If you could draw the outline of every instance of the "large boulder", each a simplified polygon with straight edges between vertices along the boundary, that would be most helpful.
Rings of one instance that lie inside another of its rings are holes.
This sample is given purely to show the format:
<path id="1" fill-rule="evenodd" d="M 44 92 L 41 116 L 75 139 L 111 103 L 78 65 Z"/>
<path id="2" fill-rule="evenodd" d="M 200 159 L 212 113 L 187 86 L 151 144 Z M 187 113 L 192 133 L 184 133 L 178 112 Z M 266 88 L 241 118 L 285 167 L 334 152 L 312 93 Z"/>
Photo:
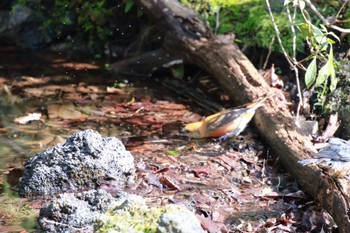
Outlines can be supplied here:
<path id="1" fill-rule="evenodd" d="M 99 187 L 101 181 L 108 180 L 112 180 L 122 187 L 125 181 L 132 172 L 134 168 L 134 158 L 125 148 L 121 141 L 113 137 L 102 138 L 100 134 L 91 130 L 85 130 L 77 133 L 67 139 L 66 143 L 48 149 L 36 155 L 27 161 L 23 175 L 19 182 L 18 191 L 20 196 L 24 197 L 41 195 L 42 196 L 55 194 L 69 191 L 82 190 Z"/>
<path id="2" fill-rule="evenodd" d="M 18 4 L 13 1 L 3 4 L 10 9 L 1 8 L 1 2 L 0 5 L 0 39 L 4 41 L 4 42 L 8 41 L 10 43 L 16 42 L 16 44 L 23 48 L 30 49 L 37 49 L 45 47 L 51 43 L 55 39 L 53 33 L 48 29 L 44 29 L 41 27 L 42 23 L 42 19 L 36 16 L 35 10 L 27 6 L 20 4 Z"/>

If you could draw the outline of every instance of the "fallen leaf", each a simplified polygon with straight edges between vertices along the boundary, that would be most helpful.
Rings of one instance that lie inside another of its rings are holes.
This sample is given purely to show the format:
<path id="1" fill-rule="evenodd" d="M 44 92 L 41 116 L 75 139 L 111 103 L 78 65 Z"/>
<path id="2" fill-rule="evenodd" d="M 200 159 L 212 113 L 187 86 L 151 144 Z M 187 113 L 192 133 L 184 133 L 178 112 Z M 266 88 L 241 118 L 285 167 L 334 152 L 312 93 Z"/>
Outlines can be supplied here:
<path id="1" fill-rule="evenodd" d="M 40 113 L 30 113 L 24 116 L 20 117 L 14 119 L 14 122 L 18 124 L 26 124 L 32 121 L 39 121 L 41 118 L 42 114 Z"/>

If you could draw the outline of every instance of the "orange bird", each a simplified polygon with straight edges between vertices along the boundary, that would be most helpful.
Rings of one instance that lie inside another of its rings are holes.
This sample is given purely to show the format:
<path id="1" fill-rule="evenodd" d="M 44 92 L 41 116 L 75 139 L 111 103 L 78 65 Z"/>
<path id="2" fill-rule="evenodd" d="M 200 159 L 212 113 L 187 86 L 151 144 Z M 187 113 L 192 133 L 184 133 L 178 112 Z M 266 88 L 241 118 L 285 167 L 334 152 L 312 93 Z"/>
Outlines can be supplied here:
<path id="1" fill-rule="evenodd" d="M 215 114 L 209 116 L 198 122 L 190 123 L 185 126 L 183 131 L 188 137 L 195 138 L 200 138 L 219 137 L 220 140 L 224 140 L 230 137 L 239 135 L 246 127 L 253 117 L 256 111 L 259 107 L 263 106 L 263 102 L 270 96 L 268 96 L 257 102 L 254 102 L 246 104 L 242 106 L 221 111 Z"/>

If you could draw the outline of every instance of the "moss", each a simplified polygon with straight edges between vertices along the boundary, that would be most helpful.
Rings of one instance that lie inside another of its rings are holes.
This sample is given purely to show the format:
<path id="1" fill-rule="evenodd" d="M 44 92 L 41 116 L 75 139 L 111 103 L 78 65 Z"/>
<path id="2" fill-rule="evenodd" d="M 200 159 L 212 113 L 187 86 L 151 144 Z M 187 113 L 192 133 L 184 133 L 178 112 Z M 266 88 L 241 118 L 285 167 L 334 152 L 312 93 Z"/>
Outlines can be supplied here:
<path id="1" fill-rule="evenodd" d="M 7 225 L 22 225 L 25 229 L 29 230 L 33 230 L 35 228 L 36 224 L 36 217 L 38 213 L 29 208 L 27 204 L 22 199 L 5 194 L 1 194 L 0 197 L 0 225 L 4 226 Z"/>
<path id="2" fill-rule="evenodd" d="M 272 25 L 271 20 L 264 1 L 256 0 L 232 0 L 228 1 L 218 0 L 210 0 L 205 3 L 199 0 L 181 0 L 184 4 L 194 9 L 202 15 L 203 19 L 207 21 L 215 32 L 220 34 L 234 32 L 236 37 L 236 43 L 240 43 L 244 47 L 251 47 L 256 46 L 268 49 L 272 39 L 276 35 Z M 282 3 L 276 1 L 276 4 L 271 3 L 275 19 L 281 33 L 281 38 L 287 51 L 291 53 L 292 49 L 292 33 L 289 24 L 288 18 Z M 304 39 L 300 34 L 297 38 L 297 50 L 300 52 L 304 52 Z M 272 51 L 281 52 L 280 47 L 276 41 L 272 47 Z M 301 22 L 301 15 L 298 15 L 297 22 Z M 217 16 L 217 12 L 219 12 L 219 16 Z"/>
<path id="3" fill-rule="evenodd" d="M 140 196 L 131 195 L 126 199 L 122 200 L 116 207 L 110 209 L 99 219 L 95 225 L 95 232 L 119 232 L 123 233 L 130 232 L 136 232 L 155 233 L 157 229 L 159 219 L 162 214 L 177 211 L 179 210 L 179 207 L 175 205 L 168 205 L 164 207 L 148 207 L 145 202 Z"/>

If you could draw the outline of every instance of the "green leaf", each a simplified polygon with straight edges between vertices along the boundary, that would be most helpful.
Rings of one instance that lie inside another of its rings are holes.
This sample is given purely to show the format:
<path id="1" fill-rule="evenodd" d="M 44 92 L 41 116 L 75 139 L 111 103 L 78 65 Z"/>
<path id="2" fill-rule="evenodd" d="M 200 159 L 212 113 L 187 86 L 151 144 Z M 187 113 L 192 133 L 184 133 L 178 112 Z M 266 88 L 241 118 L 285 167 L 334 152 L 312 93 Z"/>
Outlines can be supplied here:
<path id="1" fill-rule="evenodd" d="M 137 17 L 140 18 L 143 14 L 144 16 L 144 12 L 143 9 L 138 9 L 137 12 Z"/>
<path id="2" fill-rule="evenodd" d="M 113 85 L 113 87 L 118 88 L 124 88 L 128 85 L 127 84 L 116 81 L 115 81 Z"/>
<path id="3" fill-rule="evenodd" d="M 183 64 L 178 64 L 180 65 L 175 65 L 170 68 L 172 73 L 173 77 L 177 79 L 183 79 L 185 74 L 185 69 Z"/>
<path id="4" fill-rule="evenodd" d="M 322 24 L 320 24 L 321 30 L 322 31 L 325 33 L 329 32 L 328 31 L 326 27 Z"/>
<path id="5" fill-rule="evenodd" d="M 178 156 L 182 153 L 180 151 L 172 150 L 168 150 L 167 153 L 168 155 L 173 156 Z"/>
<path id="6" fill-rule="evenodd" d="M 330 46 L 330 50 L 328 56 L 328 60 L 331 64 L 333 66 L 334 59 L 333 48 L 334 47 Z"/>
<path id="7" fill-rule="evenodd" d="M 313 33 L 314 37 L 318 44 L 320 44 L 323 48 L 324 44 L 328 41 L 326 41 L 326 37 L 325 35 L 320 29 L 313 25 Z"/>
<path id="8" fill-rule="evenodd" d="M 333 52 L 333 48 L 334 47 L 330 46 L 330 51 L 328 57 L 328 68 L 330 75 L 330 91 L 333 92 L 336 88 L 337 84 L 337 80 L 338 81 L 336 77 L 335 66 L 334 60 L 333 56 L 334 56 Z"/>
<path id="9" fill-rule="evenodd" d="M 311 37 L 309 38 L 313 37 L 312 28 L 312 26 L 310 24 L 302 23 L 300 25 L 299 23 L 299 28 L 302 33 L 304 37 Z"/>
<path id="10" fill-rule="evenodd" d="M 327 62 L 320 70 L 317 77 L 315 87 L 319 86 L 325 82 L 326 80 L 330 75 L 328 68 L 329 64 L 328 66 L 329 61 L 327 61 Z"/>
<path id="11" fill-rule="evenodd" d="M 327 33 L 333 37 L 339 41 L 337 42 L 340 42 L 340 38 L 334 33 L 332 32 Z"/>
<path id="12" fill-rule="evenodd" d="M 129 12 L 132 7 L 133 7 L 134 3 L 132 0 L 128 0 L 126 3 L 125 7 L 124 8 L 124 12 L 127 13 Z"/>
<path id="13" fill-rule="evenodd" d="M 330 92 L 331 91 L 332 92 L 336 89 L 338 80 L 335 75 L 335 71 L 333 71 L 334 73 L 334 75 L 331 75 Z"/>
<path id="14" fill-rule="evenodd" d="M 315 82 L 316 78 L 317 67 L 316 62 L 316 57 L 314 57 L 314 58 L 310 64 L 309 65 L 306 71 L 305 77 L 305 81 L 307 88 L 311 88 L 309 87 Z"/>
<path id="15" fill-rule="evenodd" d="M 335 41 L 329 38 L 327 38 L 327 43 L 330 44 L 335 44 Z"/>

